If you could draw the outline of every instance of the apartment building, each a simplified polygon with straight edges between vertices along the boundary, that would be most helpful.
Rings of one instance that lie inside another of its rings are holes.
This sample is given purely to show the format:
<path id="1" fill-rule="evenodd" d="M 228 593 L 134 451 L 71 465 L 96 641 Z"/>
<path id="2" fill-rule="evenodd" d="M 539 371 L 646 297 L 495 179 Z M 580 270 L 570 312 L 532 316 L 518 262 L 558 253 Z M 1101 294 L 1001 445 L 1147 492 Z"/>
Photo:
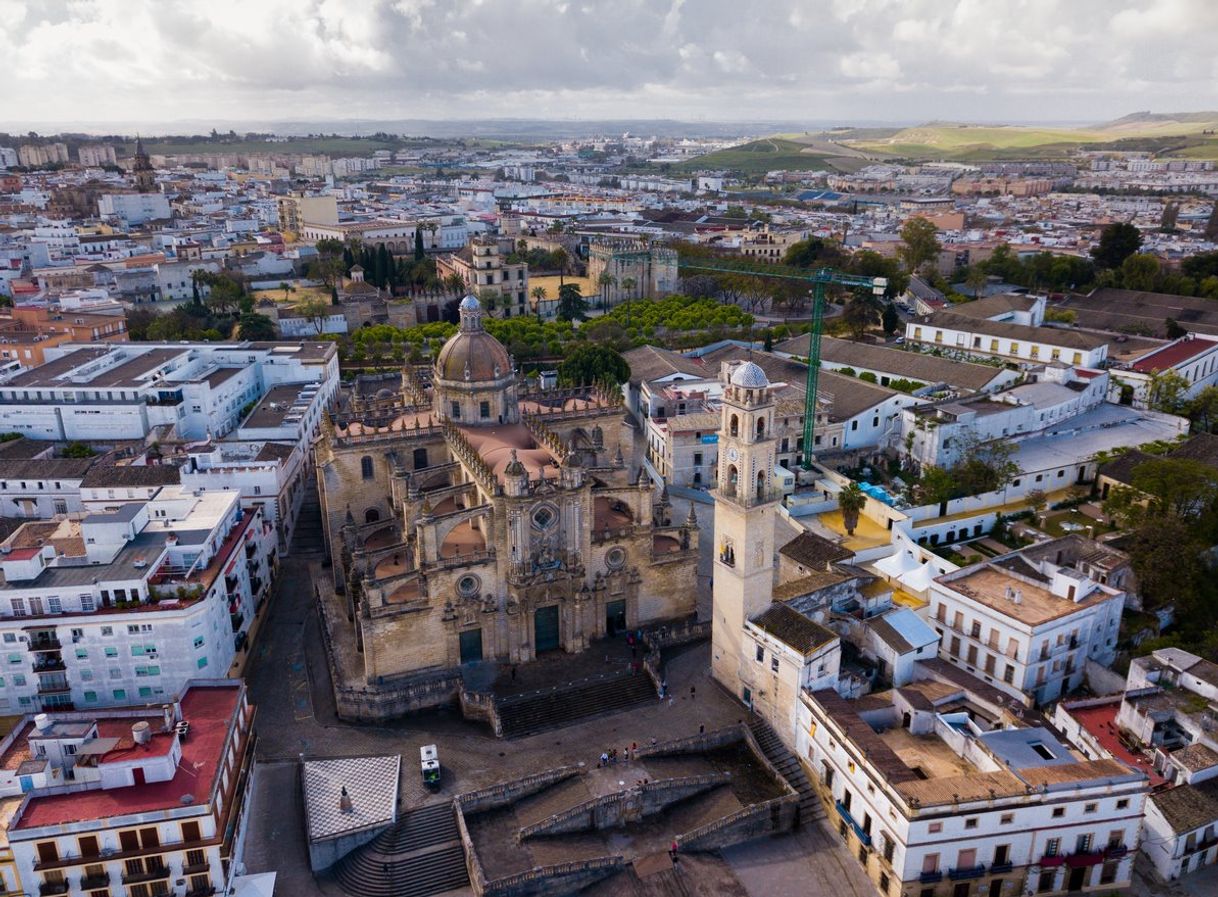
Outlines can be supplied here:
<path id="1" fill-rule="evenodd" d="M 209 344 L 140 343 L 109 346 L 73 344 L 47 350 L 48 362 L 7 381 L 0 390 L 0 430 L 43 440 L 109 441 L 146 438 L 157 429 L 187 441 L 221 437 L 239 428 L 251 403 L 258 403 L 276 387 L 291 385 L 297 389 L 293 399 L 307 396 L 309 407 L 283 418 L 308 419 L 315 427 L 338 387 L 338 354 L 333 343 L 243 343 Z"/>
<path id="2" fill-rule="evenodd" d="M 109 512 L 94 512 L 79 520 L 63 517 L 24 524 L 0 545 L 0 568 L 5 578 L 0 590 L 0 635 L 5 661 L 0 683 L 0 710 L 17 713 L 120 705 L 138 700 L 157 701 L 179 693 L 194 676 L 226 675 L 237 651 L 244 645 L 251 620 L 268 592 L 277 559 L 275 531 L 259 510 L 243 512 L 236 492 L 195 492 L 167 485 L 151 501 L 126 503 Z"/>
<path id="3" fill-rule="evenodd" d="M 23 305 L 8 310 L 7 314 L 0 315 L 0 360 L 18 361 L 23 367 L 30 368 L 46 363 L 46 350 L 75 342 L 128 342 L 126 316 L 119 305 L 117 314 L 71 311 L 59 307 Z"/>
<path id="4" fill-rule="evenodd" d="M 940 576 L 930 583 L 930 601 L 923 612 L 940 636 L 940 657 L 1004 692 L 1044 705 L 1081 686 L 1088 659 L 1106 667 L 1115 660 L 1117 635 L 1125 598 L 1123 589 L 1100 582 L 1101 572 L 1089 566 L 1086 561 L 1060 562 L 1042 546 L 1035 552 L 1017 551 Z"/>
<path id="5" fill-rule="evenodd" d="M 8 845 L 25 892 L 83 897 L 123 894 L 134 897 L 175 894 L 190 897 L 229 893 L 242 860 L 253 769 L 255 711 L 240 680 L 194 679 L 160 709 L 146 706 L 110 710 L 96 714 L 79 712 L 27 715 L 0 745 L 4 768 L 29 772 L 0 784 L 20 801 L 7 827 Z"/>
<path id="6" fill-rule="evenodd" d="M 126 226 L 141 225 L 153 221 L 163 221 L 171 218 L 171 210 L 168 197 L 155 193 L 114 193 L 101 195 L 98 200 L 98 214 L 104 218 L 119 218 Z"/>
<path id="7" fill-rule="evenodd" d="M 1112 759 L 1088 760 L 1058 740 L 1048 728 L 1023 724 L 1019 709 L 1003 692 L 941 662 L 917 663 L 917 679 L 901 687 L 849 702 L 830 689 L 801 692 L 796 729 L 797 752 L 813 770 L 811 777 L 840 836 L 884 896 L 967 897 L 974 895 L 1101 893 L 1129 886 L 1148 787 L 1146 775 Z"/>

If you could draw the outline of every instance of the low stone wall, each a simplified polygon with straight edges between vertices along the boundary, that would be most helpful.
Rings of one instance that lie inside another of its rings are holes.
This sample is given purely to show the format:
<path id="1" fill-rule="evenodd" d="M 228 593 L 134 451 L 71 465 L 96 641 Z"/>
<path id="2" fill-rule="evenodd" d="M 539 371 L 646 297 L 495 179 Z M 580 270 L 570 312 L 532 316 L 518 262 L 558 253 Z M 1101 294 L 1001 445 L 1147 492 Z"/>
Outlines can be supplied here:
<path id="1" fill-rule="evenodd" d="M 626 864 L 622 856 L 607 856 L 598 858 L 535 868 L 529 871 L 487 882 L 479 897 L 563 897 L 577 892 L 624 869 Z"/>
<path id="2" fill-rule="evenodd" d="M 485 893 L 486 878 L 468 829 L 459 799 L 455 802 L 455 814 L 459 835 L 462 845 L 467 871 L 472 888 L 479 897 Z"/>
<path id="3" fill-rule="evenodd" d="M 700 754 L 745 740 L 747 729 L 741 725 L 734 725 L 700 734 L 658 743 L 651 746 L 640 747 L 636 755 L 641 758 L 649 756 L 667 756 L 685 754 Z"/>
<path id="4" fill-rule="evenodd" d="M 714 773 L 703 775 L 677 778 L 649 783 L 587 801 L 521 829 L 519 835 L 521 841 L 531 837 L 546 836 L 581 831 L 617 828 L 662 811 L 673 803 L 725 784 L 731 780 L 730 773 Z"/>
<path id="5" fill-rule="evenodd" d="M 560 767 L 481 790 L 460 795 L 455 798 L 458 808 L 464 813 L 476 813 L 505 806 L 558 782 L 584 773 L 585 768 L 583 763 L 577 765 Z"/>
<path id="6" fill-rule="evenodd" d="M 460 705 L 463 717 L 468 720 L 485 722 L 490 726 L 496 737 L 502 737 L 502 724 L 498 713 L 496 700 L 491 693 L 470 692 L 462 688 L 459 693 Z"/>
<path id="7" fill-rule="evenodd" d="M 763 803 L 747 807 L 676 837 L 679 851 L 709 851 L 723 848 L 764 836 L 788 832 L 794 828 L 798 811 L 799 794 L 790 793 Z"/>

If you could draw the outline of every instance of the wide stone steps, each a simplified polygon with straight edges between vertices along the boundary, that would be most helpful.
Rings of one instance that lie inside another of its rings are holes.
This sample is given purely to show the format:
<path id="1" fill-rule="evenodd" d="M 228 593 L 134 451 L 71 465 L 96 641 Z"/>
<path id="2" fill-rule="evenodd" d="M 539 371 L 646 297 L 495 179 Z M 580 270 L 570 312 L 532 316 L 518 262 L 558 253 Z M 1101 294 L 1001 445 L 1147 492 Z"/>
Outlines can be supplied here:
<path id="1" fill-rule="evenodd" d="M 496 701 L 503 737 L 517 737 L 564 726 L 585 718 L 617 712 L 657 700 L 655 690 L 649 677 L 641 673 L 606 679 L 536 695 L 515 696 Z"/>
<path id="2" fill-rule="evenodd" d="M 290 554 L 295 555 L 303 555 L 324 554 L 325 546 L 320 501 L 317 490 L 316 482 L 310 477 L 306 486 L 306 491 L 303 497 L 290 547 Z"/>
<path id="3" fill-rule="evenodd" d="M 340 887 L 353 897 L 426 897 L 469 885 L 468 872 L 452 806 L 447 803 L 422 808 L 406 815 L 398 824 L 366 845 L 353 851 L 335 866 L 335 876 Z"/>
<path id="4" fill-rule="evenodd" d="M 783 777 L 800 796 L 798 822 L 802 824 L 806 824 L 824 815 L 823 806 L 811 785 L 801 764 L 767 723 L 758 717 L 749 721 L 749 727 L 762 751 Z"/>

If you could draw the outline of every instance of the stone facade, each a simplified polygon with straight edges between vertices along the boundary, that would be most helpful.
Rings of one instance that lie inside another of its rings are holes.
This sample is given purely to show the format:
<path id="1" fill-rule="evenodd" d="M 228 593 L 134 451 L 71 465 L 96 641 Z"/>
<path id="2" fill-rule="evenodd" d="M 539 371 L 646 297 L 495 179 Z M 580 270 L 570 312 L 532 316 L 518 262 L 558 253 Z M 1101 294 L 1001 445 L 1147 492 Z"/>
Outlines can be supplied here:
<path id="1" fill-rule="evenodd" d="M 318 481 L 336 588 L 345 593 L 348 616 L 355 628 L 368 687 L 436 675 L 474 661 L 528 662 L 549 649 L 575 653 L 612 632 L 694 614 L 697 544 L 696 520 L 673 521 L 666 493 L 656 494 L 645 475 L 633 482 L 622 458 L 623 414 L 619 397 L 593 389 L 525 392 L 504 349 L 482 329 L 480 305 L 469 296 L 461 306 L 461 329 L 440 352 L 433 369 L 404 371 L 398 391 L 383 390 L 329 422 L 317 451 Z"/>

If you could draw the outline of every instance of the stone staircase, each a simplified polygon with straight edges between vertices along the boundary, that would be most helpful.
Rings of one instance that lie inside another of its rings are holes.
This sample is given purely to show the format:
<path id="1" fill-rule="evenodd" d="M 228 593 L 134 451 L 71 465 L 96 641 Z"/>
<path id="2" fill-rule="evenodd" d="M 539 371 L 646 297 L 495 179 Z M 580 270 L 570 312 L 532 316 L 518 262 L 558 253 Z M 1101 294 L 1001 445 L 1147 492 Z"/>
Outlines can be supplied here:
<path id="1" fill-rule="evenodd" d="M 754 717 L 748 725 L 762 751 L 791 787 L 797 791 L 800 797 L 797 825 L 806 825 L 824 816 L 823 806 L 817 794 L 812 787 L 798 759 L 782 742 L 769 724 L 760 718 Z"/>
<path id="2" fill-rule="evenodd" d="M 501 724 L 503 738 L 518 737 L 564 726 L 590 717 L 617 712 L 657 700 L 655 689 L 649 677 L 643 674 L 625 674 L 541 692 L 496 699 L 496 708 Z"/>
<path id="3" fill-rule="evenodd" d="M 306 555 L 324 555 L 325 544 L 319 496 L 316 481 L 311 474 L 305 473 L 305 490 L 294 533 L 288 552 L 293 556 Z"/>
<path id="4" fill-rule="evenodd" d="M 453 806 L 445 803 L 420 808 L 407 814 L 392 828 L 346 856 L 335 867 L 335 878 L 340 887 L 352 897 L 426 897 L 469 885 L 468 873 Z"/>

